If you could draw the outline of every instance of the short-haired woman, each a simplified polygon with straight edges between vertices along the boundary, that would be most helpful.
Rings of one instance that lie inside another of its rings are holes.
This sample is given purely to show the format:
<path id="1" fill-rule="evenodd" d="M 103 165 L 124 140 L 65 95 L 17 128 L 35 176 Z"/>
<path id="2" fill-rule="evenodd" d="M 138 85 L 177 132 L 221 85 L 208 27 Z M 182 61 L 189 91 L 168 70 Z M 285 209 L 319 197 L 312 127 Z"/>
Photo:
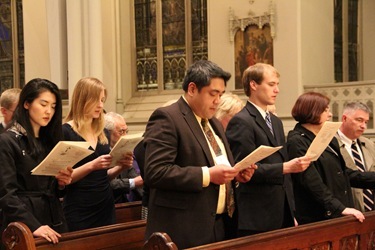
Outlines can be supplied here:
<path id="1" fill-rule="evenodd" d="M 351 190 L 351 186 L 362 188 L 375 188 L 375 174 L 370 172 L 363 173 L 347 168 L 340 152 L 339 145 L 335 136 L 327 147 L 316 161 L 312 162 L 308 168 L 302 173 L 292 174 L 296 211 L 295 215 L 299 224 L 304 224 L 339 217 L 345 215 L 351 215 L 355 217 L 360 221 L 364 221 L 364 215 L 359 211 L 353 208 L 354 206 Z M 297 100 L 292 110 L 292 115 L 297 122 L 293 130 L 289 132 L 287 140 L 287 149 L 290 158 L 300 157 L 306 154 L 306 152 L 325 122 L 329 120 L 332 116 L 329 107 L 330 99 L 325 95 L 315 92 L 308 92 L 301 95 Z"/>

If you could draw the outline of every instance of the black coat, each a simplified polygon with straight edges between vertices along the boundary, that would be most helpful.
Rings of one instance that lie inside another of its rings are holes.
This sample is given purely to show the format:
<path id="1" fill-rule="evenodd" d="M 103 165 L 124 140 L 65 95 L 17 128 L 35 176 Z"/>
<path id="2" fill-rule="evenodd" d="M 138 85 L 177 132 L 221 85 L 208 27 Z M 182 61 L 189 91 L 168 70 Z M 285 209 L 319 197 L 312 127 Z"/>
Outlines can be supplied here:
<path id="1" fill-rule="evenodd" d="M 26 144 L 26 137 L 23 133 L 13 130 L 9 130 L 0 134 L 0 160 L 1 164 L 0 171 L 0 206 L 3 210 L 3 227 L 6 227 L 10 222 L 19 221 L 24 223 L 29 227 L 32 232 L 43 225 L 48 225 L 55 230 L 61 233 L 68 230 L 67 229 L 60 202 L 58 198 L 57 183 L 55 177 L 31 175 L 30 171 L 38 165 L 45 156 L 41 155 L 38 160 L 32 157 L 27 153 Z"/>
<path id="2" fill-rule="evenodd" d="M 340 152 L 339 146 L 336 138 L 333 138 L 329 145 L 317 160 L 313 162 L 304 172 L 292 175 L 296 208 L 296 217 L 299 224 L 304 224 L 332 218 L 340 217 L 343 210 L 347 207 L 354 207 L 351 190 L 351 186 L 364 187 L 374 187 L 375 181 L 375 173 L 363 173 L 346 168 L 345 162 Z M 289 132 L 287 142 L 288 153 L 290 158 L 300 157 L 304 155 L 315 137 L 313 133 L 305 128 L 301 124 L 297 124 L 293 130 Z"/>

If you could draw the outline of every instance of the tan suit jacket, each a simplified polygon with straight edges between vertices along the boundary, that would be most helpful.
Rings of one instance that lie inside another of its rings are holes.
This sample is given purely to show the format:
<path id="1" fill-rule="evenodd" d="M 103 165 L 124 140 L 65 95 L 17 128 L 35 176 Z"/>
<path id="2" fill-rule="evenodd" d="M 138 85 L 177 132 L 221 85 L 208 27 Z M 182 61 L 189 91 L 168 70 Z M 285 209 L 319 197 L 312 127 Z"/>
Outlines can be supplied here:
<path id="1" fill-rule="evenodd" d="M 375 146 L 374 142 L 369 139 L 362 136 L 358 138 L 358 145 L 359 143 L 364 158 L 366 170 L 370 172 L 375 172 Z M 357 171 L 357 168 L 351 156 L 345 148 L 344 143 L 340 139 L 337 133 L 335 138 L 337 138 L 340 146 L 340 150 L 343 157 L 345 161 L 347 167 Z M 363 212 L 364 212 L 363 189 L 356 188 L 352 188 L 353 197 L 355 208 Z"/>

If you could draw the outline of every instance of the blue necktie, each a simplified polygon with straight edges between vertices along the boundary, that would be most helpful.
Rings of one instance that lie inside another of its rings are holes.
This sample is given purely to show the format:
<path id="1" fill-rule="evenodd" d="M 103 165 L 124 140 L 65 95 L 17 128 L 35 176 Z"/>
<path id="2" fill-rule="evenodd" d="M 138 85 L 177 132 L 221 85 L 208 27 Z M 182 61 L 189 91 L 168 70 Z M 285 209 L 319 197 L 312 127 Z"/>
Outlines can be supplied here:
<path id="1" fill-rule="evenodd" d="M 265 120 L 268 127 L 269 127 L 270 131 L 272 134 L 273 136 L 274 134 L 273 129 L 270 116 L 269 112 L 266 112 Z"/>

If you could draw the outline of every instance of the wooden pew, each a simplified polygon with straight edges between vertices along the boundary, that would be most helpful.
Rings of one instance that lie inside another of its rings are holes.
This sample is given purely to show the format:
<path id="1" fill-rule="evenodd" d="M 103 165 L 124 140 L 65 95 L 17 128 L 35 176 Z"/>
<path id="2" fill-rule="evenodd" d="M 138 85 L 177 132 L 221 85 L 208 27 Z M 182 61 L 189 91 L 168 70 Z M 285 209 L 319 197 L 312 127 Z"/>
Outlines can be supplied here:
<path id="1" fill-rule="evenodd" d="M 54 245 L 43 238 L 34 238 L 30 230 L 25 224 L 18 222 L 10 223 L 4 232 L 2 240 L 8 249 L 17 250 L 56 249 L 65 250 L 79 249 L 80 250 L 108 249 L 142 249 L 144 242 L 144 237 L 146 222 L 145 220 L 140 220 L 131 222 L 123 223 L 107 226 L 67 233 L 63 233 L 61 238 L 59 239 L 59 243 Z"/>
<path id="2" fill-rule="evenodd" d="M 235 239 L 189 248 L 189 250 L 207 250 L 220 249 L 243 250 L 253 249 L 270 250 L 295 250 L 299 249 L 304 250 L 310 249 L 355 250 L 375 249 L 375 211 L 365 213 L 366 219 L 362 224 L 352 216 L 347 216 L 331 220 L 303 225 L 296 227 L 272 231 L 255 235 L 243 237 Z M 153 249 L 175 249 L 170 247 L 173 242 L 163 234 L 154 234 L 147 240 L 154 244 Z"/>
<path id="3" fill-rule="evenodd" d="M 115 204 L 116 222 L 117 223 L 121 223 L 139 220 L 141 220 L 142 201 L 134 201 L 134 202 L 130 202 Z"/>
<path id="4" fill-rule="evenodd" d="M 278 249 L 282 250 L 301 249 L 375 249 L 375 211 L 365 213 L 366 219 L 363 223 L 358 222 L 353 216 L 346 216 L 341 218 L 290 228 L 234 239 L 191 248 L 190 250 L 232 249 L 233 250 L 257 249 L 268 250 Z M 3 234 L 3 242 L 7 243 L 8 249 L 28 249 L 32 250 L 39 249 L 81 249 L 85 250 L 102 249 L 140 249 L 144 247 L 143 249 L 174 250 L 178 247 L 173 242 L 166 233 L 154 233 L 147 242 L 143 246 L 143 238 L 146 222 L 144 221 L 136 221 L 109 226 L 69 233 L 64 233 L 58 245 L 53 245 L 45 240 L 40 238 L 34 239 L 29 229 L 22 223 L 11 223 Z"/>
<path id="5" fill-rule="evenodd" d="M 362 224 L 352 216 L 348 216 L 321 222 L 313 223 L 292 228 L 283 229 L 255 235 L 239 238 L 232 240 L 224 241 L 192 248 L 189 250 L 232 249 L 230 250 L 243 249 L 256 249 L 269 250 L 278 249 L 282 250 L 297 249 L 356 249 L 360 250 L 371 249 L 375 249 L 375 211 L 365 213 L 365 220 Z"/>
<path id="6" fill-rule="evenodd" d="M 146 250 L 176 250 L 178 249 L 174 242 L 173 243 L 168 234 L 160 232 L 154 232 L 150 237 L 145 243 L 143 249 Z"/>

